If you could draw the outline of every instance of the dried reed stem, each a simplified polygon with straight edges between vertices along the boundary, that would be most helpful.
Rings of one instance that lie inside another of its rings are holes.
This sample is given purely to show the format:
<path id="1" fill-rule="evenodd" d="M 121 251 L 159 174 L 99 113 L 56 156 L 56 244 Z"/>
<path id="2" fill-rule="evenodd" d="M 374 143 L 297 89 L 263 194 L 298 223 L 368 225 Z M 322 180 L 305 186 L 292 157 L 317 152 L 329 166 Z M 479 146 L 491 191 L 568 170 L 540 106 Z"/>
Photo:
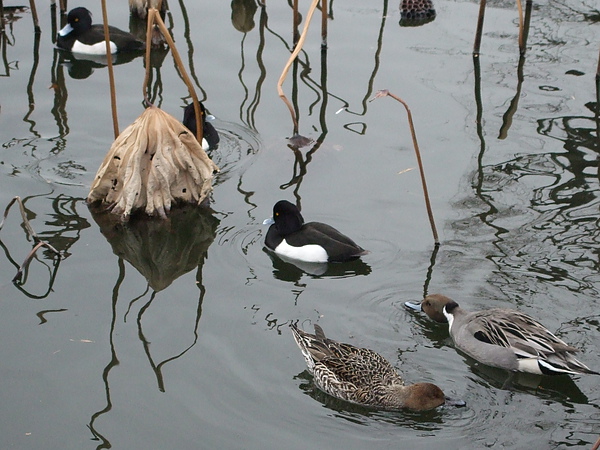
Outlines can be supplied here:
<path id="1" fill-rule="evenodd" d="M 294 125 L 294 130 L 296 131 L 298 127 L 297 119 L 294 112 L 293 107 L 283 92 L 282 86 L 291 65 L 301 50 L 307 35 L 307 33 L 313 14 L 319 1 L 320 0 L 313 0 L 308 12 L 304 27 L 302 33 L 294 50 L 288 60 L 277 83 L 278 94 L 289 109 Z"/>
<path id="2" fill-rule="evenodd" d="M 476 33 L 473 50 L 473 56 L 479 57 L 480 52 L 480 48 L 484 19 L 486 3 L 486 0 L 480 0 L 480 4 L 478 18 Z"/>
<path id="3" fill-rule="evenodd" d="M 412 118 L 412 115 L 407 103 L 400 98 L 386 90 L 379 90 L 371 100 L 378 98 L 387 96 L 391 97 L 399 102 L 404 106 L 407 113 L 409 125 L 420 173 L 427 211 L 434 239 L 435 244 L 439 246 L 439 240 L 437 230 L 435 224 L 429 197 L 425 176 L 423 165 Z"/>
<path id="4" fill-rule="evenodd" d="M 147 87 L 149 79 L 150 66 L 150 47 L 152 27 L 155 23 L 159 28 L 171 50 L 174 60 L 193 101 L 196 120 L 197 131 L 196 138 L 200 144 L 203 138 L 202 113 L 199 105 L 199 101 L 194 88 L 172 38 L 162 19 L 158 10 L 151 7 L 148 11 L 145 61 L 146 59 L 146 71 L 143 86 L 144 98 L 146 99 L 146 103 L 150 104 L 147 95 Z"/>
<path id="5" fill-rule="evenodd" d="M 101 0 L 102 7 L 103 21 L 106 49 L 107 65 L 109 77 L 110 92 L 113 124 L 114 137 L 117 138 L 119 134 L 119 130 L 117 114 L 116 97 L 116 93 L 114 79 L 114 74 L 112 62 L 112 56 L 110 48 L 110 39 L 108 23 L 108 18 L 106 4 L 106 0 Z"/>

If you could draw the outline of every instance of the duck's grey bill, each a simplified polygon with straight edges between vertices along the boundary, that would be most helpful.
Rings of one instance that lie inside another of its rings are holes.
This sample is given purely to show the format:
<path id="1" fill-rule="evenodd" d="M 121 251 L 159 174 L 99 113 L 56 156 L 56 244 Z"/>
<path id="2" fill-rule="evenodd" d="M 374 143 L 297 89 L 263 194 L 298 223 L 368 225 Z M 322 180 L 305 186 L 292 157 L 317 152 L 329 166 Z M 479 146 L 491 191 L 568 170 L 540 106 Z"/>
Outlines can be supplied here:
<path id="1" fill-rule="evenodd" d="M 447 397 L 445 397 L 445 405 L 455 407 L 466 407 L 466 402 L 462 400 L 458 399 L 454 399 Z"/>
<path id="2" fill-rule="evenodd" d="M 422 311 L 421 305 L 420 301 L 419 303 L 409 302 L 405 302 L 404 305 L 409 309 L 415 310 L 418 311 Z"/>
<path id="3" fill-rule="evenodd" d="M 269 225 L 274 224 L 274 222 L 273 218 L 268 218 L 263 221 L 263 225 Z"/>
<path id="4" fill-rule="evenodd" d="M 63 37 L 66 36 L 73 31 L 73 27 L 69 24 L 67 24 L 59 31 L 59 35 Z"/>

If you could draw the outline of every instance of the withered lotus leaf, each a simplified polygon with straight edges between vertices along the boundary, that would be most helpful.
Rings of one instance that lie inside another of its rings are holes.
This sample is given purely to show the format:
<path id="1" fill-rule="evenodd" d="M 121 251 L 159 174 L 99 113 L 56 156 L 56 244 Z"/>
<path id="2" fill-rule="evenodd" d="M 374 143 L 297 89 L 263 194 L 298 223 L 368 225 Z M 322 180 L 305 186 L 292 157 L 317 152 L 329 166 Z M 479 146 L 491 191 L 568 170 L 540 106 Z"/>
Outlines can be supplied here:
<path id="1" fill-rule="evenodd" d="M 87 198 L 90 203 L 101 202 L 106 205 L 111 212 L 127 219 L 133 211 L 143 209 L 147 215 L 158 215 L 165 218 L 173 203 L 180 202 L 201 204 L 212 190 L 213 174 L 219 170 L 189 130 L 179 121 L 157 107 L 150 106 L 140 116 L 117 137 L 101 165 L 97 173 Z"/>

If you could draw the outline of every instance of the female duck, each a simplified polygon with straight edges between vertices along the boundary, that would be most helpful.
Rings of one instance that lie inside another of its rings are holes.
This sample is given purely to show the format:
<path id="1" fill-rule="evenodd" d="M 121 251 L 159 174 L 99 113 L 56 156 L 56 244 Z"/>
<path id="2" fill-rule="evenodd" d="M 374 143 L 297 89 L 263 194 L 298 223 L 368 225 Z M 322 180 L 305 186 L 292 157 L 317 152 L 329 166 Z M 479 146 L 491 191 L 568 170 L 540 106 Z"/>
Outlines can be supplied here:
<path id="1" fill-rule="evenodd" d="M 328 339 L 319 325 L 315 324 L 315 335 L 299 330 L 293 323 L 291 327 L 294 338 L 306 361 L 308 369 L 314 377 L 314 381 L 317 387 L 328 394 L 346 401 L 366 406 L 392 410 L 406 408 L 416 410 L 425 410 L 435 408 L 447 402 L 464 407 L 464 402 L 447 399 L 439 387 L 430 383 L 418 383 L 406 386 L 400 376 L 387 360 L 372 350 L 358 347 Z"/>
<path id="2" fill-rule="evenodd" d="M 331 226 L 317 222 L 304 223 L 304 219 L 296 206 L 284 199 L 275 204 L 273 211 L 273 217 L 264 221 L 263 224 L 271 224 L 265 239 L 265 245 L 276 253 L 294 259 L 307 262 L 343 262 L 353 260 L 369 253 L 359 246 L 352 240 Z"/>
<path id="3" fill-rule="evenodd" d="M 67 20 L 67 25 L 59 31 L 57 39 L 57 47 L 76 53 L 92 55 L 106 55 L 106 48 L 103 25 L 92 25 L 92 19 L 90 11 L 83 7 L 78 7 L 73 9 L 68 13 Z M 110 42 L 110 49 L 111 54 L 126 51 L 138 51 L 145 49 L 145 44 L 134 36 L 115 27 L 109 26 Z"/>
<path id="4" fill-rule="evenodd" d="M 573 354 L 579 351 L 557 337 L 541 324 L 529 316 L 515 310 L 505 309 L 492 309 L 476 312 L 468 312 L 459 307 L 457 303 L 446 296 L 435 294 L 427 296 L 418 306 L 407 302 L 408 307 L 422 310 L 436 322 L 449 322 L 449 331 L 456 348 L 483 364 L 512 371 L 549 375 L 565 373 L 576 374 L 598 374 L 576 359 Z"/>
<path id="5" fill-rule="evenodd" d="M 199 106 L 202 114 L 203 137 L 202 142 L 202 146 L 204 150 L 212 149 L 216 148 L 220 140 L 219 134 L 212 124 L 207 119 L 206 110 L 202 102 L 199 102 Z M 197 131 L 196 122 L 196 117 L 193 103 L 185 107 L 184 112 L 183 124 L 196 136 Z M 214 116 L 208 116 L 211 118 Z"/>

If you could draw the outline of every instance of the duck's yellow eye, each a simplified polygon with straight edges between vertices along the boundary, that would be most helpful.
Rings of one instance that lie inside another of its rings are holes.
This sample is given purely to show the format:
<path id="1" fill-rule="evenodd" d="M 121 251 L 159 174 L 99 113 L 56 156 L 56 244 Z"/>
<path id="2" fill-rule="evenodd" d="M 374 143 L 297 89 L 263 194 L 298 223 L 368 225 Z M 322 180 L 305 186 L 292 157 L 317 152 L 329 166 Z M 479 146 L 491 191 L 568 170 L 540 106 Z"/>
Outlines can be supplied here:
<path id="1" fill-rule="evenodd" d="M 77 22 L 80 20 L 77 18 L 75 18 L 74 21 Z"/>

